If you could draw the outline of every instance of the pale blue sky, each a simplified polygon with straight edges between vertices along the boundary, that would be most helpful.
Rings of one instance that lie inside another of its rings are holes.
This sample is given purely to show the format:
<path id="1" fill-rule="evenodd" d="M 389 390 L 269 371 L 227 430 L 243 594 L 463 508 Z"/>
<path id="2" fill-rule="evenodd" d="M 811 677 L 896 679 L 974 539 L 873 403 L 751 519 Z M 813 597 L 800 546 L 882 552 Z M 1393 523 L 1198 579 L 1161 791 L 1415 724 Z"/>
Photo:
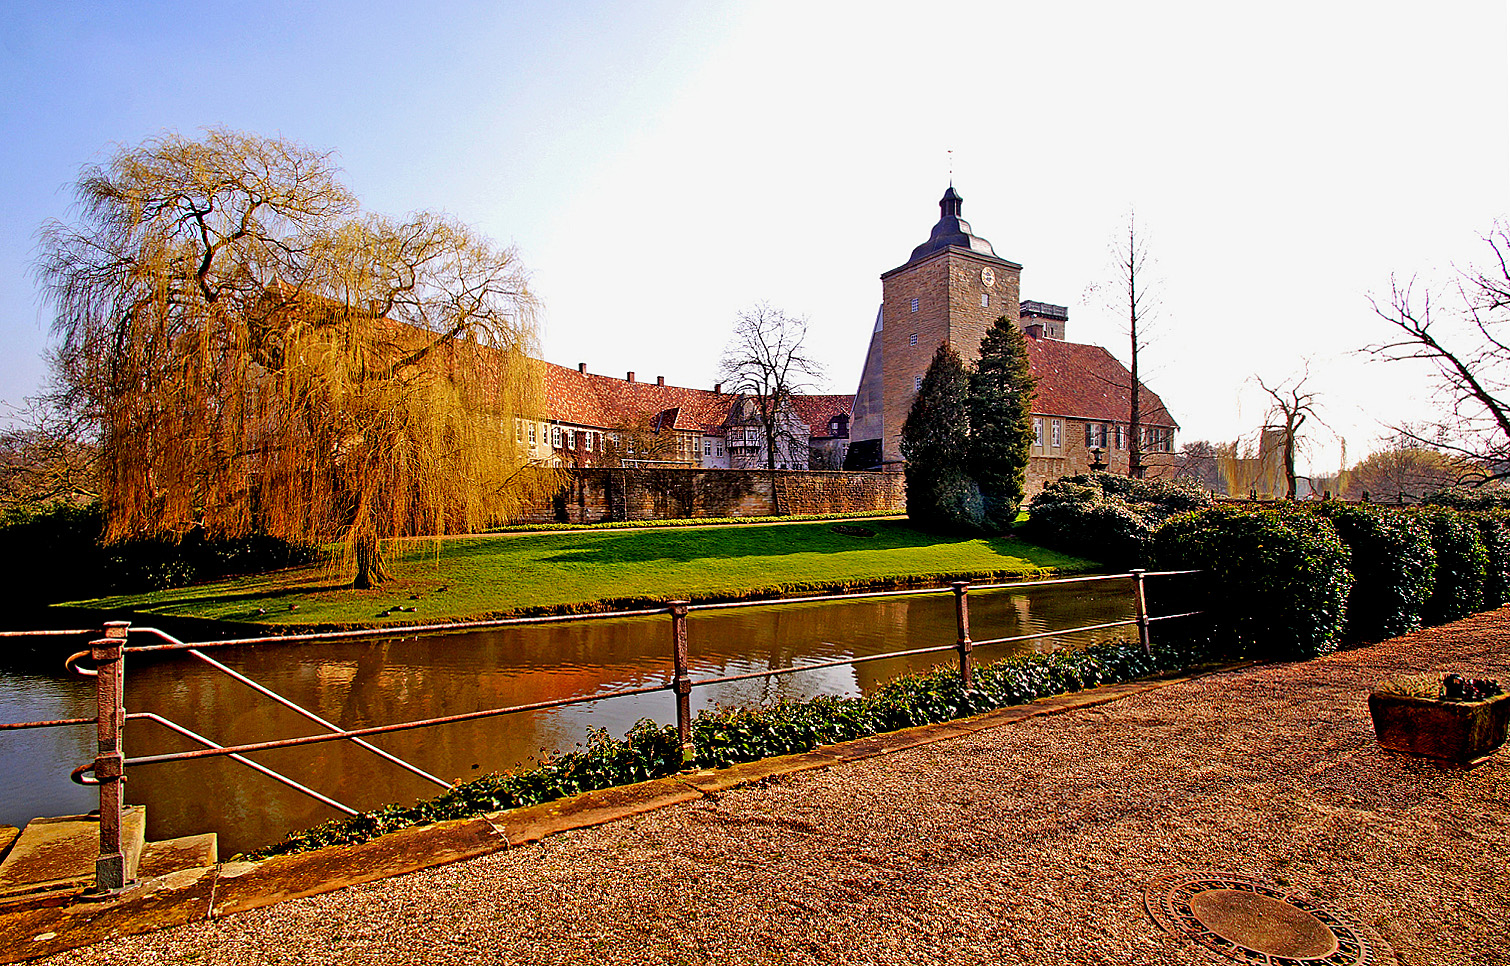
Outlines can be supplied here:
<path id="1" fill-rule="evenodd" d="M 1124 351 L 1116 320 L 1086 290 L 1107 277 L 1106 242 L 1131 203 L 1152 233 L 1164 307 L 1144 366 L 1191 439 L 1229 439 L 1262 421 L 1251 374 L 1281 379 L 1309 360 L 1329 418 L 1359 456 L 1384 422 L 1422 414 L 1420 374 L 1365 366 L 1352 350 L 1382 335 L 1364 298 L 1396 273 L 1444 269 L 1477 253 L 1475 235 L 1510 210 L 1510 80 L 1504 0 L 1234 4 L 1089 2 L 954 4 L 939 12 L 887 3 L 705 3 L 111 3 L 7 4 L 0 17 L 0 395 L 13 403 L 43 382 L 47 319 L 28 269 L 39 224 L 67 214 L 78 167 L 169 128 L 186 133 L 216 125 L 288 137 L 337 153 L 349 185 L 370 210 L 446 209 L 520 252 L 545 303 L 545 357 L 598 372 L 708 386 L 735 312 L 759 298 L 811 319 L 812 350 L 829 369 L 831 391 L 853 391 L 880 295 L 879 274 L 902 263 L 935 221 L 950 148 L 967 218 L 1001 255 L 1024 264 L 1024 296 L 1071 305 L 1070 337 Z M 1316 448 L 1318 470 L 1335 461 L 1334 443 Z"/>

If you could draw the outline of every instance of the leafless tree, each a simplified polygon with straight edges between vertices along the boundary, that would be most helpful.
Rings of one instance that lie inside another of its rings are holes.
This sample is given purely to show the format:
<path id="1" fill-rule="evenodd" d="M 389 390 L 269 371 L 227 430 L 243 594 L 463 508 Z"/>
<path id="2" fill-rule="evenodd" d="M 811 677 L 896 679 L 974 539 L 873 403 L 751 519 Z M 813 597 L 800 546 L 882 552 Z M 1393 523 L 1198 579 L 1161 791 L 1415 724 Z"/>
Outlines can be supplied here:
<path id="1" fill-rule="evenodd" d="M 60 503 L 90 504 L 99 497 L 98 449 L 87 429 L 46 396 L 29 397 L 23 406 L 11 413 L 12 426 L 0 433 L 0 510 L 36 511 Z"/>
<path id="2" fill-rule="evenodd" d="M 739 314 L 721 363 L 721 378 L 726 389 L 745 396 L 757 415 L 764 438 L 767 469 L 775 470 L 781 443 L 789 451 L 798 437 L 794 429 L 792 397 L 813 390 L 823 377 L 822 367 L 805 353 L 804 343 L 808 324 L 805 317 L 792 317 L 762 301 Z"/>
<path id="3" fill-rule="evenodd" d="M 1460 457 L 1443 453 L 1418 441 L 1424 428 L 1414 426 L 1408 435 L 1397 433 L 1380 448 L 1343 474 L 1337 484 L 1338 495 L 1346 499 L 1359 499 L 1366 491 L 1373 500 L 1406 502 L 1417 501 L 1427 495 L 1457 486 L 1462 479 L 1481 475 L 1484 468 Z"/>
<path id="4" fill-rule="evenodd" d="M 1226 493 L 1226 486 L 1222 470 L 1222 461 L 1225 455 L 1224 447 L 1205 440 L 1183 443 L 1175 464 L 1175 478 L 1197 482 L 1204 488 L 1215 493 Z"/>
<path id="5" fill-rule="evenodd" d="M 1091 285 L 1090 294 L 1102 296 L 1112 310 L 1125 313 L 1130 350 L 1130 371 L 1128 427 L 1129 476 L 1141 478 L 1145 474 L 1143 433 L 1142 388 L 1139 374 L 1143 351 L 1149 344 L 1149 330 L 1159 308 L 1154 281 L 1154 261 L 1150 253 L 1146 231 L 1140 229 L 1134 211 L 1129 209 L 1125 227 L 1116 234 L 1110 246 L 1112 283 Z"/>
<path id="6" fill-rule="evenodd" d="M 216 129 L 195 141 L 171 133 L 119 151 L 105 166 L 85 168 L 77 184 L 79 219 L 44 226 L 37 270 L 53 301 L 59 379 L 74 410 L 93 423 L 99 442 L 106 539 L 181 534 L 198 525 L 216 537 L 261 532 L 299 542 L 341 544 L 359 587 L 384 579 L 382 546 L 393 538 L 442 534 L 491 524 L 558 483 L 549 473 L 522 473 L 526 457 L 507 430 L 517 416 L 536 417 L 543 388 L 529 357 L 535 346 L 535 304 L 515 251 L 495 247 L 452 218 L 423 213 L 398 221 L 360 213 L 328 155 L 280 140 Z"/>
<path id="7" fill-rule="evenodd" d="M 1380 361 L 1422 361 L 1432 370 L 1442 415 L 1434 424 L 1422 427 L 1395 427 L 1398 433 L 1422 445 L 1479 465 L 1462 483 L 1474 486 L 1510 477 L 1510 324 L 1510 226 L 1501 220 L 1482 238 L 1489 250 L 1483 265 L 1455 271 L 1450 281 L 1435 288 L 1418 284 L 1415 278 L 1402 282 L 1392 277 L 1390 295 L 1384 302 L 1371 298 L 1375 313 L 1392 328 L 1392 338 L 1364 349 Z"/>
<path id="8" fill-rule="evenodd" d="M 1309 420 L 1321 421 L 1317 415 L 1317 394 L 1305 388 L 1310 375 L 1308 366 L 1300 376 L 1270 386 L 1260 377 L 1255 375 L 1254 379 L 1271 399 L 1266 430 L 1271 428 L 1277 432 L 1286 490 L 1285 499 L 1294 500 L 1297 494 L 1296 453 L 1301 440 L 1301 428 Z"/>

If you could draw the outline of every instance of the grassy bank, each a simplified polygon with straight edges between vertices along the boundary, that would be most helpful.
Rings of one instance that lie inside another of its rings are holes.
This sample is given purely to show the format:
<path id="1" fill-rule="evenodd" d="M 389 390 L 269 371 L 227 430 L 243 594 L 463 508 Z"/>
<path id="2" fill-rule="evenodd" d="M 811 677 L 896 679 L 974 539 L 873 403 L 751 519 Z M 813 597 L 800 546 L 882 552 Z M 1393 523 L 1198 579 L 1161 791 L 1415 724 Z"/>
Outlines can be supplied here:
<path id="1" fill-rule="evenodd" d="M 74 602 L 79 605 L 154 615 L 299 626 L 358 626 L 444 621 L 491 615 L 579 610 L 680 598 L 698 600 L 725 599 L 811 590 L 929 582 L 960 575 L 1009 578 L 1093 570 L 1096 564 L 1009 538 L 977 539 L 938 536 L 914 530 L 903 520 L 868 520 L 849 524 L 813 523 L 674 530 L 643 530 L 475 536 L 446 539 L 438 546 L 417 543 L 391 561 L 393 580 L 374 590 L 350 590 L 329 570 L 311 567 L 158 592 Z"/>

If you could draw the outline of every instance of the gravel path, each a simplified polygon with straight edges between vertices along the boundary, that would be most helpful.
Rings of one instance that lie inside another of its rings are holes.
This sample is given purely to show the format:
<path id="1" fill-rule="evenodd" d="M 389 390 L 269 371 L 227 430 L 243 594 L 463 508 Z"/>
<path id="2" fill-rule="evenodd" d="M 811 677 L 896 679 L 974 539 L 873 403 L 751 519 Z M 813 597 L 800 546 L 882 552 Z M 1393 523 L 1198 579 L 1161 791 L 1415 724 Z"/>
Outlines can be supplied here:
<path id="1" fill-rule="evenodd" d="M 876 758 L 782 778 L 471 861 L 53 957 L 47 963 L 797 963 L 1210 964 L 1210 954 L 1155 927 L 1143 907 L 1142 888 L 1160 875 L 1187 870 L 1224 872 L 1272 882 L 1336 909 L 1360 925 L 1378 963 L 1510 964 L 1510 749 L 1470 772 L 1383 752 L 1375 743 L 1365 703 L 1370 684 L 1402 671 L 1452 667 L 1510 679 L 1510 608 L 1365 649 L 1300 664 L 1268 666 L 1204 677 L 1091 709 L 1039 718 Z"/>

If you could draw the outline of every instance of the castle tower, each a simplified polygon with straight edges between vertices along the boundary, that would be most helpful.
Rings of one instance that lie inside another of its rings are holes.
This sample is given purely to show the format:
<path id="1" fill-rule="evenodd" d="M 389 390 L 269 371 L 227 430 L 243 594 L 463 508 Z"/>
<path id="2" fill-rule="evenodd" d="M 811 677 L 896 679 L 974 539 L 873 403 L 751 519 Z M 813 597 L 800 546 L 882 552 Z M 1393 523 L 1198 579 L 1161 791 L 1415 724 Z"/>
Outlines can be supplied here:
<path id="1" fill-rule="evenodd" d="M 851 436 L 853 449 L 865 440 L 879 440 L 879 462 L 890 465 L 901 463 L 900 434 L 917 388 L 939 344 L 948 341 L 968 364 L 976 358 L 985 332 L 1001 315 L 1018 322 L 1021 265 L 997 257 L 990 243 L 972 233 L 969 224 L 961 216 L 962 198 L 951 185 L 940 201 L 940 218 L 927 241 L 915 248 L 906 264 L 882 274 L 883 300 L 856 400 Z"/>

